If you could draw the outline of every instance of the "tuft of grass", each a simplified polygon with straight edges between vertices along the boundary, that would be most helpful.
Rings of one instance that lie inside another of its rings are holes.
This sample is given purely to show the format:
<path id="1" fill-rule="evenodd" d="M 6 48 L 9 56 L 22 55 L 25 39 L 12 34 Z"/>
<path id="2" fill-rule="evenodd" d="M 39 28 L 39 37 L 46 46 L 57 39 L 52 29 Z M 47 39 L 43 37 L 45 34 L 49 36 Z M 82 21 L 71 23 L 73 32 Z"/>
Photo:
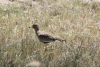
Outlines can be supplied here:
<path id="1" fill-rule="evenodd" d="M 96 8 L 97 10 L 98 6 L 96 2 L 94 2 L 93 4 L 92 2 L 91 8 L 95 10 Z"/>

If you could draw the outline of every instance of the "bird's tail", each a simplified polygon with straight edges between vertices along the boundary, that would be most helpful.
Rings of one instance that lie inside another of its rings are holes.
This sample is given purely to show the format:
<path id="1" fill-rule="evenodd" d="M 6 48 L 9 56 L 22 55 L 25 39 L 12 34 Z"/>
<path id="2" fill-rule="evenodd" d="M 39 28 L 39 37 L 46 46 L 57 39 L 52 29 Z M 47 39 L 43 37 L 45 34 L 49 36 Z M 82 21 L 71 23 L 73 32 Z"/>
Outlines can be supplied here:
<path id="1" fill-rule="evenodd" d="M 61 37 L 56 37 L 55 36 L 56 40 L 63 42 L 65 41 L 66 43 L 66 39 L 60 38 Z"/>

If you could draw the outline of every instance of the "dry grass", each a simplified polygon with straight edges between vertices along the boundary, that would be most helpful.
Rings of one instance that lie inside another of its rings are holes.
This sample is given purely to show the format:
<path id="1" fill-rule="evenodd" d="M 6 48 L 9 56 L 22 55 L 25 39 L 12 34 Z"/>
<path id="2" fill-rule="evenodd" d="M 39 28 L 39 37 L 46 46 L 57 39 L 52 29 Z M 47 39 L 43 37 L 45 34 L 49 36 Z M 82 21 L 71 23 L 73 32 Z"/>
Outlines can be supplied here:
<path id="1" fill-rule="evenodd" d="M 23 1 L 14 0 L 16 4 L 13 4 L 1 5 L 0 10 L 0 66 L 3 67 L 28 67 L 27 64 L 29 65 L 30 64 L 29 62 L 33 63 L 34 65 L 33 61 L 38 62 L 41 64 L 40 67 L 100 67 L 100 22 L 100 3 L 95 3 L 97 2 L 91 3 L 83 3 L 77 0 L 78 1 L 72 0 L 69 1 L 65 0 L 41 0 L 27 1 L 23 2 Z M 37 23 L 40 25 L 41 29 L 42 30 L 53 33 L 53 34 L 58 35 L 66 39 L 67 42 L 65 43 L 58 43 L 60 42 L 51 43 L 48 47 L 50 51 L 46 53 L 44 53 L 44 47 L 43 43 L 40 43 L 37 38 L 36 39 L 35 33 L 33 30 L 28 28 L 29 26 L 33 24 L 33 23 Z"/>

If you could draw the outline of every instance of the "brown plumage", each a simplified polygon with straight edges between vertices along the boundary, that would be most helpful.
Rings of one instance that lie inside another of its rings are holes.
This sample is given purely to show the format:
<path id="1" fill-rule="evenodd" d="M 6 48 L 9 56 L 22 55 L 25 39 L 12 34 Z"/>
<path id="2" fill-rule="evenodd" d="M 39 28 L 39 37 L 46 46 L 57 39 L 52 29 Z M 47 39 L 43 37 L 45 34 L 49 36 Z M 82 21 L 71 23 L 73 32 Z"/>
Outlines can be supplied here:
<path id="1" fill-rule="evenodd" d="M 44 31 L 40 31 L 39 29 L 39 25 L 36 23 L 35 23 L 30 27 L 28 28 L 34 28 L 35 30 L 35 32 L 39 40 L 45 44 L 47 44 L 51 42 L 53 42 L 57 40 L 61 42 L 65 41 L 66 43 L 66 40 L 60 37 L 54 35 L 50 33 Z"/>

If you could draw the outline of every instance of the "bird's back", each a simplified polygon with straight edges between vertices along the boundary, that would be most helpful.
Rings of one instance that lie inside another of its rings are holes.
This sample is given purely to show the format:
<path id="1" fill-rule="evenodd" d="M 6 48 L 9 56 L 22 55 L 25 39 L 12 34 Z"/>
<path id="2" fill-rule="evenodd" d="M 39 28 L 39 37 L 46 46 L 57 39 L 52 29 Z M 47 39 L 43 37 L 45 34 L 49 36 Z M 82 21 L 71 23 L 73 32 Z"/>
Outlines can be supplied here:
<path id="1" fill-rule="evenodd" d="M 46 43 L 53 42 L 57 40 L 62 42 L 65 41 L 65 40 L 60 37 L 54 35 L 50 33 L 42 31 L 38 31 L 37 34 L 38 38 L 41 42 Z"/>

